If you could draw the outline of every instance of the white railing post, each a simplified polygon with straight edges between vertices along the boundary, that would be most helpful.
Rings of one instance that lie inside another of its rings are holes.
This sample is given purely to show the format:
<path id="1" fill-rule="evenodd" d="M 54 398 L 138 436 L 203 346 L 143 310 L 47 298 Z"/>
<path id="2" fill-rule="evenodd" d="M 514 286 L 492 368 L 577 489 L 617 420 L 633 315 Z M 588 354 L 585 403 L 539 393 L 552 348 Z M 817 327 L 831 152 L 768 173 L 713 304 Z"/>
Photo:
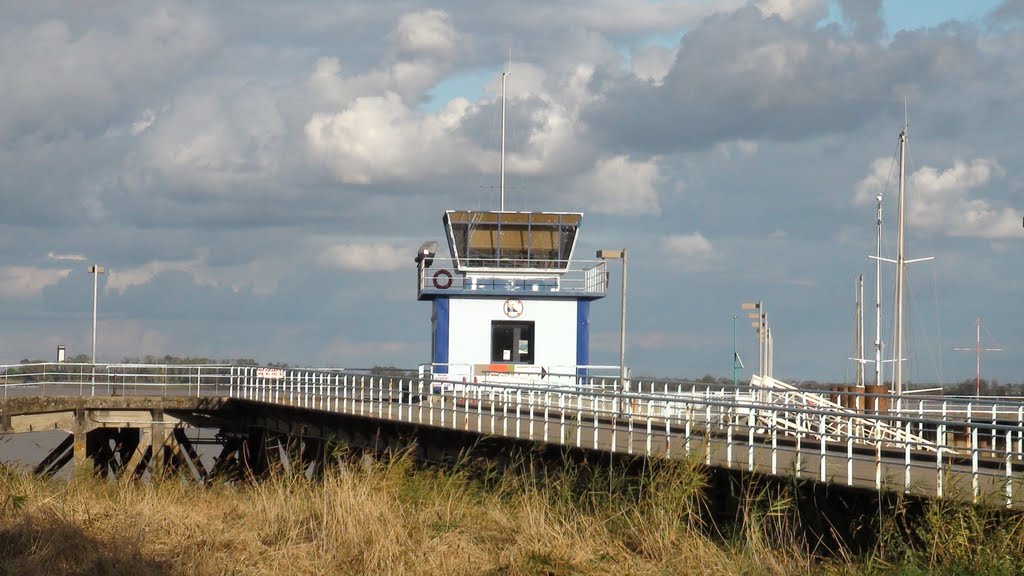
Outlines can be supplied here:
<path id="1" fill-rule="evenodd" d="M 1006 487 L 1005 485 L 1007 504 L 1008 508 L 1012 507 L 1013 501 L 1013 492 L 1012 485 L 1013 481 L 1012 470 L 1012 431 L 1007 430 L 1005 435 L 1006 447 L 1005 459 L 1006 477 Z"/>
<path id="2" fill-rule="evenodd" d="M 796 452 L 795 457 L 795 475 L 797 479 L 801 478 L 802 468 L 803 468 L 802 457 L 803 418 L 804 416 L 803 412 L 797 412 L 796 414 L 797 432 L 796 430 L 795 448 Z"/>
<path id="3" fill-rule="evenodd" d="M 978 427 L 972 422 L 968 422 L 971 427 L 971 456 L 972 478 L 972 484 L 973 502 L 977 504 L 979 497 L 979 492 L 980 488 L 979 481 L 979 446 Z"/>
<path id="4" fill-rule="evenodd" d="M 627 404 L 629 407 L 629 412 L 627 418 L 627 436 L 628 440 L 627 449 L 627 454 L 633 455 L 634 433 L 634 412 L 633 399 L 628 399 Z"/>
<path id="5" fill-rule="evenodd" d="M 819 464 L 820 476 L 820 482 L 826 482 L 826 414 L 822 413 L 820 416 L 819 430 L 820 444 L 820 460 Z"/>
<path id="6" fill-rule="evenodd" d="M 942 452 L 945 446 L 946 438 L 945 426 L 946 410 L 946 405 L 943 401 L 942 415 L 943 423 L 938 425 L 937 430 L 936 462 L 935 466 L 936 470 L 936 497 L 942 499 L 944 494 L 943 479 L 943 465 Z"/>
<path id="7" fill-rule="evenodd" d="M 688 458 L 691 454 L 691 428 L 693 416 L 693 405 L 687 401 L 686 408 L 686 418 L 684 426 L 684 436 L 685 452 Z"/>
<path id="8" fill-rule="evenodd" d="M 416 386 L 418 399 L 417 406 L 417 420 L 421 425 L 423 422 L 423 404 L 429 401 L 428 396 L 424 390 L 425 386 L 430 386 L 430 384 L 425 382 L 421 379 L 417 379 L 417 384 Z"/>
<path id="9" fill-rule="evenodd" d="M 482 418 L 483 416 L 482 406 L 483 398 L 483 389 L 478 387 L 475 392 L 476 392 L 477 410 L 477 425 L 478 423 L 477 432 L 482 434 L 483 430 Z"/>
<path id="10" fill-rule="evenodd" d="M 772 452 L 771 469 L 773 475 L 777 475 L 778 445 L 777 442 L 778 435 L 777 420 L 777 409 L 773 409 L 771 413 L 771 446 Z"/>
<path id="11" fill-rule="evenodd" d="M 847 416 L 843 418 L 846 420 L 847 450 L 847 485 L 852 487 L 853 483 L 853 419 Z"/>
<path id="12" fill-rule="evenodd" d="M 529 421 L 528 420 L 529 427 L 529 431 L 528 438 L 533 441 L 534 435 L 534 420 L 535 420 L 534 416 L 536 405 L 534 398 L 534 391 L 530 390 L 528 393 Z"/>
<path id="13" fill-rule="evenodd" d="M 515 392 L 516 396 L 515 437 L 520 438 L 522 437 L 521 432 L 521 415 L 522 397 L 521 390 L 517 389 Z"/>
<path id="14" fill-rule="evenodd" d="M 669 408 L 669 403 L 666 401 L 663 414 L 665 421 L 665 458 L 671 458 L 672 452 L 672 445 L 671 424 L 672 418 L 676 408 Z M 667 393 L 667 383 L 666 385 L 666 395 Z"/>
<path id="15" fill-rule="evenodd" d="M 558 399 L 558 405 L 560 418 L 559 439 L 559 444 L 564 446 L 566 444 L 565 431 L 565 411 L 564 394 L 559 392 Z"/>
<path id="16" fill-rule="evenodd" d="M 730 418 L 727 425 L 727 449 L 726 460 L 727 468 L 732 468 L 733 452 L 733 420 L 734 419 Z"/>
<path id="17" fill-rule="evenodd" d="M 1017 456 L 1018 460 L 1024 459 L 1024 404 L 1018 408 L 1018 443 Z"/>
<path id="18" fill-rule="evenodd" d="M 748 446 L 748 471 L 754 471 L 754 436 L 756 428 L 757 409 L 752 404 L 748 416 L 748 436 L 747 440 Z"/>
<path id="19" fill-rule="evenodd" d="M 912 424 L 908 421 L 905 426 L 906 430 L 906 438 L 904 438 L 904 453 L 905 463 L 904 476 L 905 492 L 910 493 L 911 477 L 911 436 Z"/>
<path id="20" fill-rule="evenodd" d="M 653 401 L 648 399 L 647 408 L 647 426 L 646 449 L 646 454 L 649 458 L 651 454 L 652 446 L 652 423 Z M 653 383 L 652 388 L 653 390 Z"/>

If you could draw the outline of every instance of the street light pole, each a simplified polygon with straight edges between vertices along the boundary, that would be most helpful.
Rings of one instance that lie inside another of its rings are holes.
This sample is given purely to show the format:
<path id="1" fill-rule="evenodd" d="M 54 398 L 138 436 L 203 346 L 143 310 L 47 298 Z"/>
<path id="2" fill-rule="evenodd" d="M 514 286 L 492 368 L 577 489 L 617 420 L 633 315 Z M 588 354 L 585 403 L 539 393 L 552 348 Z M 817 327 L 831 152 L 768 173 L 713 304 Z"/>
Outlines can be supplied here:
<path id="1" fill-rule="evenodd" d="M 620 250 L 598 250 L 595 257 L 606 260 L 613 259 L 620 259 L 622 263 L 621 311 L 620 318 L 620 386 L 623 392 L 630 392 L 626 383 L 625 346 L 626 314 L 627 284 L 627 250 L 624 248 Z"/>
<path id="2" fill-rule="evenodd" d="M 733 382 L 734 390 L 736 389 L 737 381 L 737 368 L 736 335 L 736 325 L 737 315 L 734 314 L 732 326 L 733 330 L 733 349 L 732 362 Z"/>
<path id="3" fill-rule="evenodd" d="M 99 274 L 105 273 L 103 266 L 97 265 L 93 265 L 88 268 L 88 272 L 94 275 L 93 314 L 92 331 L 92 350 L 91 363 L 96 364 L 96 345 L 97 323 L 98 279 Z"/>
<path id="4" fill-rule="evenodd" d="M 758 336 L 758 375 L 763 378 L 770 375 L 770 370 L 768 367 L 768 360 L 769 354 L 767 318 L 764 312 L 763 301 L 741 303 L 742 310 L 757 312 L 749 312 L 747 316 L 752 320 L 756 320 L 756 322 L 750 322 Z"/>
<path id="5" fill-rule="evenodd" d="M 621 299 L 620 336 L 620 381 L 623 385 L 624 392 L 629 392 L 629 387 L 626 379 L 625 348 L 626 319 L 627 269 L 627 250 L 622 248 L 622 276 Z"/>

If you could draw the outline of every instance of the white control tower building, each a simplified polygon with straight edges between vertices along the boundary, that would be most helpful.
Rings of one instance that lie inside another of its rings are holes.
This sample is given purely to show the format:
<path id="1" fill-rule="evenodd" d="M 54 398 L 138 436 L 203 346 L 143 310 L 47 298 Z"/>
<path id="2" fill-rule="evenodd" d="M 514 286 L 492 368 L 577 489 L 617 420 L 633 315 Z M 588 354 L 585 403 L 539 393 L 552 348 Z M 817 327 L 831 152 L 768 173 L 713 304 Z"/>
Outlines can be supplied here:
<path id="1" fill-rule="evenodd" d="M 589 303 L 606 295 L 608 282 L 604 260 L 573 260 L 582 214 L 552 212 L 446 211 L 443 220 L 451 258 L 438 258 L 436 241 L 424 243 L 417 255 L 418 299 L 432 302 L 431 328 L 432 332 L 431 361 L 428 371 L 436 378 L 457 383 L 484 383 L 487 379 L 567 386 L 586 375 L 590 360 L 589 337 Z"/>

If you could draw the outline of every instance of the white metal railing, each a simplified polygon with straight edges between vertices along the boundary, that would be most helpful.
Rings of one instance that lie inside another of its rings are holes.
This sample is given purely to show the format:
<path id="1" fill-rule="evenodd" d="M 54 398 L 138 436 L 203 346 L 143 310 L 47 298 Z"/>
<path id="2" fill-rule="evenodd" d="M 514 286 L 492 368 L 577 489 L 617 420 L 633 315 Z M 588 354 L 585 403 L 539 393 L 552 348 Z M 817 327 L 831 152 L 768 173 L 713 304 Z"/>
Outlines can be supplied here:
<path id="1" fill-rule="evenodd" d="M 571 386 L 502 381 L 499 377 L 454 388 L 430 375 L 388 376 L 344 369 L 260 368 L 254 366 L 105 364 L 43 364 L 0 366 L 0 385 L 5 399 L 41 395 L 102 396 L 111 395 L 220 396 L 555 443 L 574 447 L 640 454 L 698 458 L 708 464 L 882 489 L 891 488 L 943 497 L 955 491 L 975 501 L 993 497 L 1009 506 L 1024 506 L 1020 484 L 1024 479 L 1024 398 L 954 398 L 857 394 L 868 408 L 850 409 L 828 397 L 853 393 L 797 390 L 789 386 L 742 385 L 637 379 L 628 382 L 631 393 L 623 393 L 617 378 L 590 377 Z"/>
<path id="2" fill-rule="evenodd" d="M 452 258 L 432 258 L 430 267 L 419 267 L 417 283 L 418 294 L 428 294 L 441 295 L 453 292 L 508 294 L 528 292 L 579 295 L 598 297 L 605 296 L 608 287 L 607 264 L 604 260 L 579 260 L 557 261 L 520 260 L 505 258 L 488 263 L 488 268 L 460 269 Z"/>

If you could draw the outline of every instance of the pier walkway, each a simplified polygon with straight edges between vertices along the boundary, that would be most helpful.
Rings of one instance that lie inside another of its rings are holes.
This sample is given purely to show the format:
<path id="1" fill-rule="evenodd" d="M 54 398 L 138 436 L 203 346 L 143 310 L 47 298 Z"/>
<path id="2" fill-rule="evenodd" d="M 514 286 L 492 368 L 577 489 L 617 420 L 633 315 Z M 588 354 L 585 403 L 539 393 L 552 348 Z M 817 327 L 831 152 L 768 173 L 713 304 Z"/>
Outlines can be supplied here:
<path id="1" fill-rule="evenodd" d="M 36 470 L 42 473 L 72 458 L 97 457 L 85 452 L 84 435 L 99 428 L 144 428 L 133 447 L 110 443 L 122 468 L 148 459 L 176 461 L 206 476 L 184 434 L 174 431 L 185 425 L 219 428 L 225 437 L 252 423 L 282 433 L 314 436 L 316 427 L 304 424 L 329 415 L 419 429 L 458 432 L 460 438 L 491 437 L 615 454 L 695 460 L 708 466 L 935 498 L 947 498 L 1024 509 L 1024 399 L 896 396 L 800 390 L 766 377 L 739 386 L 656 380 L 629 381 L 574 375 L 513 382 L 499 375 L 474 382 L 451 382 L 442 375 L 384 376 L 355 370 L 258 368 L 251 366 L 198 366 L 30 364 L 0 367 L 0 434 L 63 429 L 72 438 L 60 454 L 50 454 Z M 252 418 L 270 408 L 287 409 L 261 421 Z M 222 464 L 233 449 L 225 444 L 218 465 Z M 288 423 L 289 417 L 304 422 L 301 427 Z M 159 458 L 153 446 L 166 447 Z"/>

